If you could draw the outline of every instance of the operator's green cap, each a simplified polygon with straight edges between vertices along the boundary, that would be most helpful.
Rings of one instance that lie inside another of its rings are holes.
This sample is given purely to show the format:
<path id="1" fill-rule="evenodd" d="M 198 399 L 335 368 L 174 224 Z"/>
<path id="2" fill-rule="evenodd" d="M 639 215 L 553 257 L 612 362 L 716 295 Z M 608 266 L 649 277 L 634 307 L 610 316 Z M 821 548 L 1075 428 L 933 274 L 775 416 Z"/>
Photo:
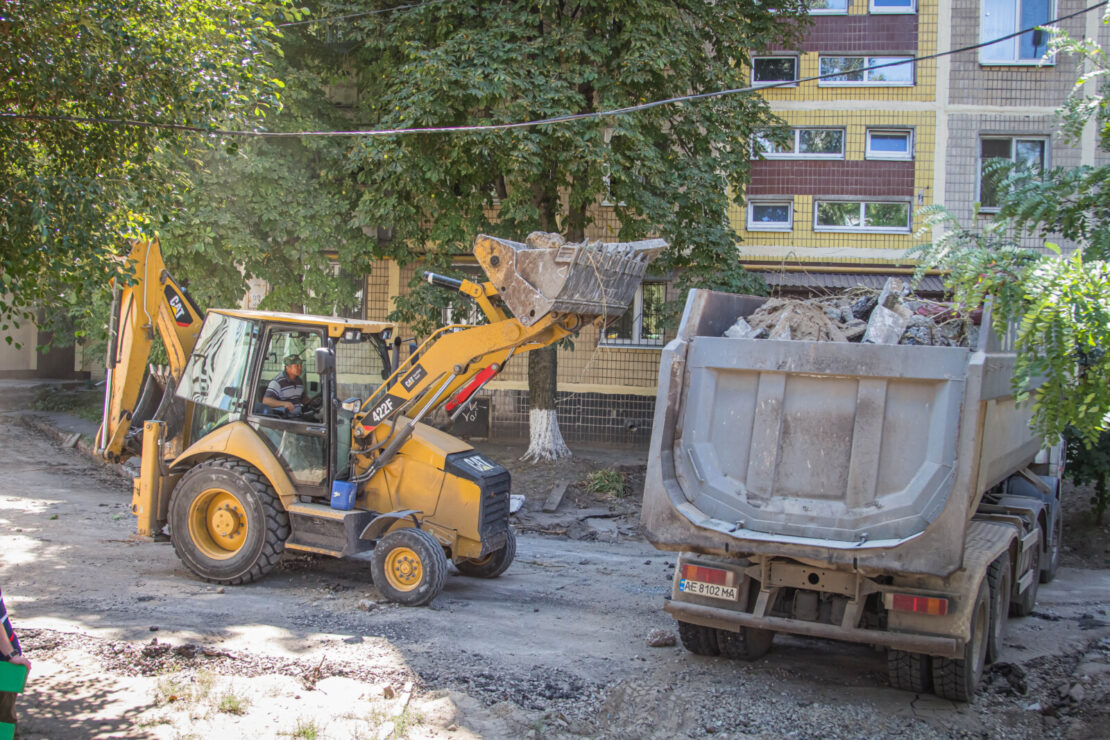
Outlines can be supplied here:
<path id="1" fill-rule="evenodd" d="M 301 357 L 296 354 L 289 354 L 284 359 L 284 366 L 295 365 L 303 365 L 303 361 Z"/>

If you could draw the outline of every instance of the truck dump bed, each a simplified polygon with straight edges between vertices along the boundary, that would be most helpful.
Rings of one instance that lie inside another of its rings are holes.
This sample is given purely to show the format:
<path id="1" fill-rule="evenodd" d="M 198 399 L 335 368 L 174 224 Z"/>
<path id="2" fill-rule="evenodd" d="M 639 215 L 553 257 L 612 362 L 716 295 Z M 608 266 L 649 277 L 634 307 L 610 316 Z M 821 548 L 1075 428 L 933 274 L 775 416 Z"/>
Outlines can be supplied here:
<path id="1" fill-rule="evenodd" d="M 1015 355 L 1002 349 L 985 316 L 977 349 L 729 338 L 722 335 L 738 316 L 750 316 L 765 299 L 704 291 L 691 291 L 676 339 L 663 350 L 642 517 L 649 540 L 659 548 L 721 555 L 772 554 L 866 569 L 945 575 L 961 567 L 965 529 L 981 493 L 1031 462 L 1041 445 L 1028 427 L 1030 408 L 1016 405 L 1010 387 Z"/>

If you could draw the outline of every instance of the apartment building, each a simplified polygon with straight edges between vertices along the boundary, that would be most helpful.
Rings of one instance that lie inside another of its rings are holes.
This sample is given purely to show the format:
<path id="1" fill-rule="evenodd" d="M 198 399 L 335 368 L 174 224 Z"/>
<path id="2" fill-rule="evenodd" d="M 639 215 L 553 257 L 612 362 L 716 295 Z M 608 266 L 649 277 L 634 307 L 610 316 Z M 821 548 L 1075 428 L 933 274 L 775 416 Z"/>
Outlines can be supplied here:
<path id="1" fill-rule="evenodd" d="M 983 164 L 996 156 L 1045 167 L 1101 162 L 1093 129 L 1076 145 L 1064 141 L 1056 131 L 1055 112 L 1076 80 L 1076 64 L 1068 58 L 1042 65 L 1047 36 L 1035 31 L 980 48 L 965 49 L 1086 8 L 1079 0 L 814 0 L 812 26 L 799 44 L 755 55 L 750 70 L 752 85 L 775 85 L 762 92 L 789 130 L 783 138 L 766 137 L 753 145 L 753 174 L 742 205 L 731 208 L 730 219 L 741 236 L 737 259 L 763 276 L 774 290 L 796 293 L 830 293 L 861 284 L 879 287 L 889 275 L 910 271 L 906 251 L 931 237 L 919 234 L 923 206 L 942 203 L 967 224 L 983 223 L 996 209 L 997 195 L 982 175 Z M 560 350 L 557 408 L 564 437 L 573 442 L 643 445 L 649 440 L 660 348 L 665 342 L 663 303 L 680 298 L 669 284 L 648 282 L 639 290 L 633 310 L 602 334 L 591 328 L 581 333 L 572 350 Z M 527 439 L 527 362 L 522 357 L 492 383 L 461 430 L 477 435 Z M 413 273 L 388 262 L 367 278 L 366 311 L 371 318 L 384 317 Z M 1098 9 L 1060 23 L 1072 36 L 1087 36 L 1110 46 L 1110 35 Z M 587 237 L 612 240 L 616 231 L 603 206 Z M 922 288 L 938 293 L 943 287 L 939 277 L 928 277 Z"/>

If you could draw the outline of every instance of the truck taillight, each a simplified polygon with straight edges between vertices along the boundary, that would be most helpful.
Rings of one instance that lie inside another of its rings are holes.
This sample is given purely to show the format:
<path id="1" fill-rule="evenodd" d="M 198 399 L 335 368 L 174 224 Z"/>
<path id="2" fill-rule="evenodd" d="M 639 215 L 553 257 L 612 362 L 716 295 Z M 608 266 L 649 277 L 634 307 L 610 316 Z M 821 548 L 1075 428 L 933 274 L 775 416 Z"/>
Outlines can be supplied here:
<path id="1" fill-rule="evenodd" d="M 690 564 L 682 564 L 682 577 L 688 580 L 711 584 L 726 586 L 732 586 L 732 575 L 729 571 Z"/>
<path id="2" fill-rule="evenodd" d="M 948 614 L 949 602 L 947 598 L 918 596 L 896 593 L 889 596 L 888 608 L 897 611 L 911 612 L 921 614 L 941 616 Z"/>

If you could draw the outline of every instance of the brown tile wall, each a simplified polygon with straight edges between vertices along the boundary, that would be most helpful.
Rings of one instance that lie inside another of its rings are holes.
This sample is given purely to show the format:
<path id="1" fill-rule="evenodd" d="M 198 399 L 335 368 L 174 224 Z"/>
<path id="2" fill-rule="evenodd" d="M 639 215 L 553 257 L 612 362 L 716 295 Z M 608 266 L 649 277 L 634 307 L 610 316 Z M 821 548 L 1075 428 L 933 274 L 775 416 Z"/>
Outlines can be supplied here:
<path id="1" fill-rule="evenodd" d="M 819 52 L 825 54 L 851 53 L 862 54 L 897 53 L 912 54 L 918 49 L 918 14 L 894 15 L 849 15 L 813 16 L 814 22 L 803 39 L 793 48 L 777 46 L 771 48 L 778 51 Z"/>
<path id="2" fill-rule="evenodd" d="M 752 162 L 752 179 L 747 191 L 749 196 L 790 194 L 797 195 L 834 195 L 856 197 L 912 196 L 914 192 L 914 161 L 796 160 L 781 160 L 764 160 Z"/>

